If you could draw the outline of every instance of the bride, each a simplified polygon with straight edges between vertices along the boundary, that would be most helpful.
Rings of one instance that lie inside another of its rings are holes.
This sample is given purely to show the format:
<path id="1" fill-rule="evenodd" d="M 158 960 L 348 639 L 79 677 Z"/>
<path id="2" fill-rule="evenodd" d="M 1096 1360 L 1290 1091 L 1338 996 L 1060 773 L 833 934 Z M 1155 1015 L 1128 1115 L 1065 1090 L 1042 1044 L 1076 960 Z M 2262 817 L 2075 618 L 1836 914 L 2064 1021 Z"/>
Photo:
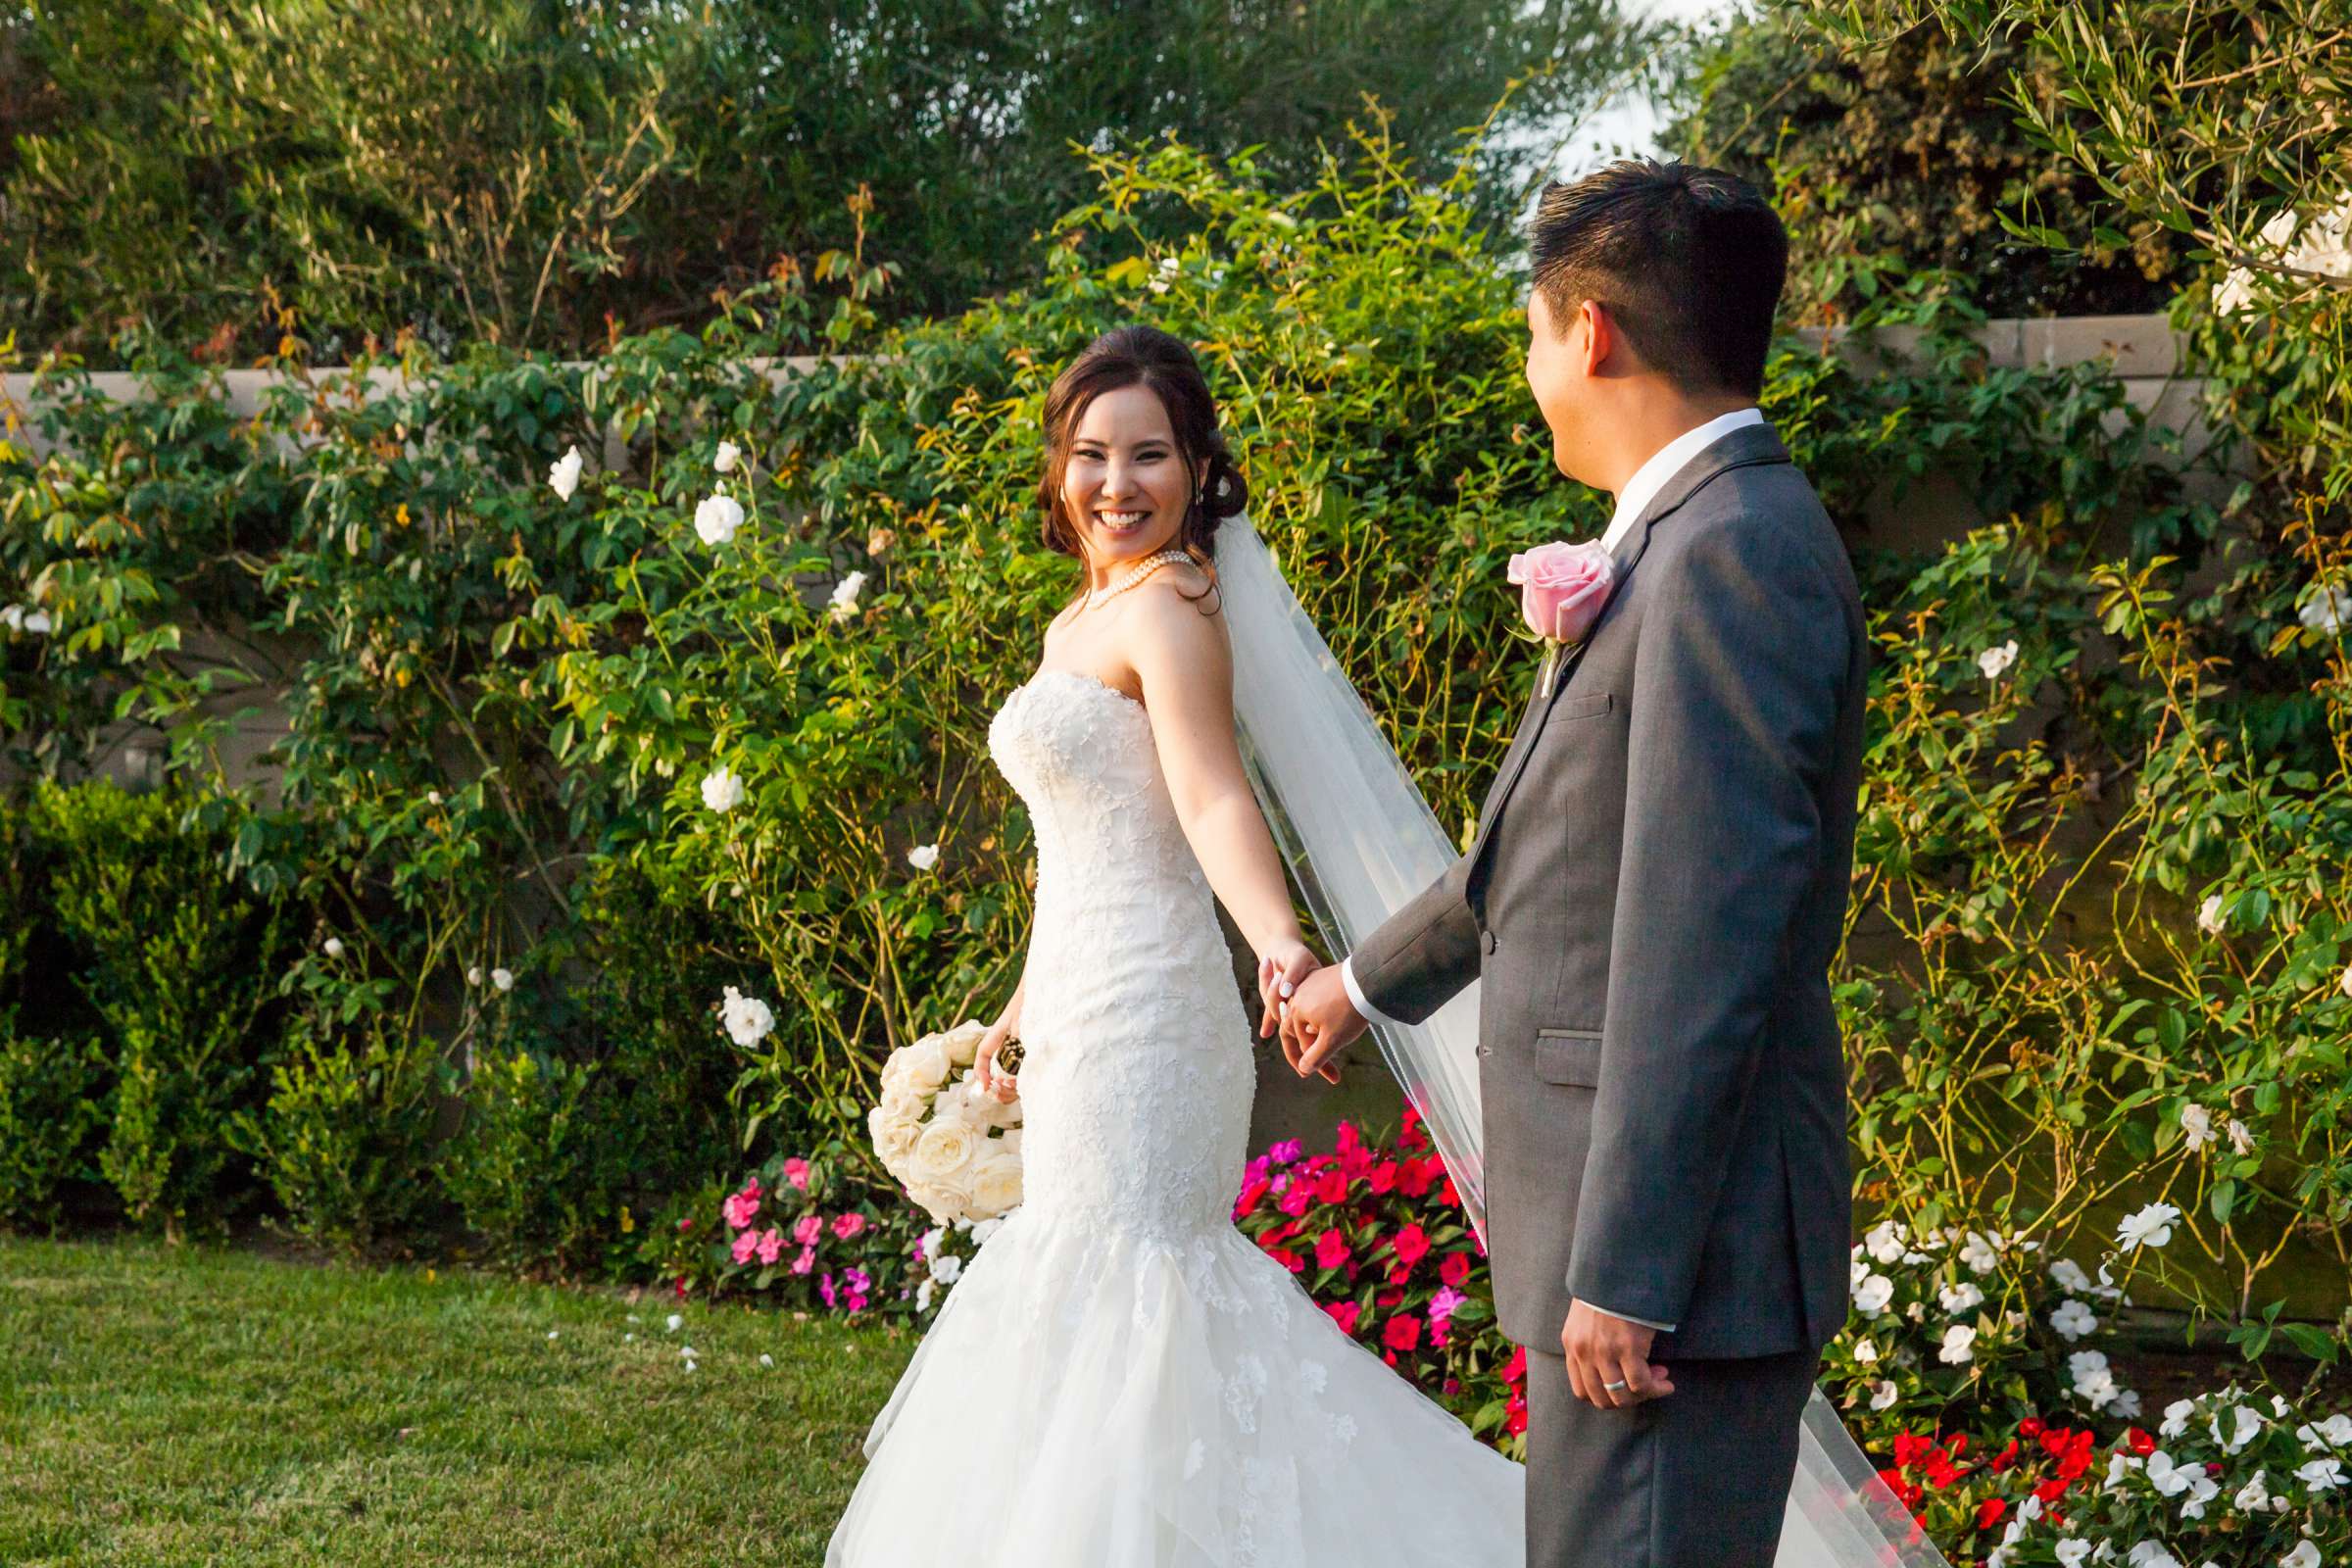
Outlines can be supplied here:
<path id="1" fill-rule="evenodd" d="M 1519 1568 L 1525 1560 L 1525 1475 L 1342 1331 L 1284 1269 L 1233 1229 L 1254 1083 L 1253 1043 L 1210 900 L 1220 900 L 1250 942 L 1274 1004 L 1317 966 L 1293 915 L 1275 834 L 1332 946 L 1348 948 L 1451 861 L 1453 850 L 1243 515 L 1247 497 L 1193 354 L 1168 333 L 1133 324 L 1100 337 L 1057 377 L 1046 403 L 1045 543 L 1083 564 L 1084 587 L 1048 629 L 1039 669 L 1009 695 L 990 728 L 991 755 L 1029 808 L 1039 848 L 1035 923 L 1021 981 L 980 1047 L 982 1081 L 1011 1097 L 997 1057 L 1019 1038 L 1025 1200 L 967 1267 L 867 1436 L 868 1468 L 829 1543 L 827 1568 L 899 1568 L 944 1560 L 979 1568 L 1310 1568 L 1347 1563 Z M 1807 1410 L 1775 1568 L 1945 1568 L 1817 1393 Z M 1484 1207 L 1474 985 L 1421 1025 L 1377 1030 L 1382 1054 L 1421 1111 L 1475 1224 Z"/>
<path id="2" fill-rule="evenodd" d="M 1039 852 L 1035 920 L 1022 980 L 980 1048 L 984 1083 L 1005 1042 L 1021 1039 L 1025 1200 L 966 1269 L 867 1438 L 870 1464 L 827 1550 L 833 1568 L 897 1568 L 941 1561 L 1010 1568 L 1181 1568 L 1365 1562 L 1519 1568 L 1523 1474 L 1336 1326 L 1288 1272 L 1232 1227 L 1255 1083 L 1252 1038 L 1210 899 L 1222 900 L 1276 987 L 1314 968 L 1234 737 L 1233 661 L 1211 554 L 1218 526 L 1247 501 L 1199 367 L 1182 341 L 1148 326 L 1126 326 L 1102 336 L 1063 370 L 1045 404 L 1050 455 L 1040 494 L 1047 544 L 1084 564 L 1084 589 L 1048 628 L 1040 667 L 994 717 L 990 751 L 1032 813 Z"/>

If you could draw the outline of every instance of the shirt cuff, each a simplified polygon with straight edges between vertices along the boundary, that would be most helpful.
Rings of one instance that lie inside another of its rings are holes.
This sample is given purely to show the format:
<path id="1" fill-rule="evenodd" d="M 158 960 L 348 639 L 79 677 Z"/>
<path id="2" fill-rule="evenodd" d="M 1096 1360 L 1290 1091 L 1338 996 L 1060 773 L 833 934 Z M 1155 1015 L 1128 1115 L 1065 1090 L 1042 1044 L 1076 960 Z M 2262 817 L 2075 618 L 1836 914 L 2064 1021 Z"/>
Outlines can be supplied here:
<path id="1" fill-rule="evenodd" d="M 1616 1312 L 1588 1300 L 1585 1303 L 1595 1311 L 1611 1317 L 1630 1322 L 1663 1333 L 1675 1333 L 1675 1325 L 1664 1324 L 1627 1314 Z"/>
<path id="2" fill-rule="evenodd" d="M 1340 964 L 1341 979 L 1350 1004 L 1359 1015 L 1370 1021 L 1394 1027 L 1404 1027 L 1400 1022 L 1382 1011 L 1369 1003 L 1352 972 L 1352 955 Z"/>

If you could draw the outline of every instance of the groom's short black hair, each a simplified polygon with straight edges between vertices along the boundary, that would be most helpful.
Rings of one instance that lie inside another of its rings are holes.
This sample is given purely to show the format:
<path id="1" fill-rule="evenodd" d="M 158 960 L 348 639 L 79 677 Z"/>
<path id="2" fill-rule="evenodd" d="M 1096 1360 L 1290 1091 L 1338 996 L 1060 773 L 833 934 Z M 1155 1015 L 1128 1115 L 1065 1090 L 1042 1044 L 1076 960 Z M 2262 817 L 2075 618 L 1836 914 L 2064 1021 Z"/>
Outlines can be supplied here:
<path id="1" fill-rule="evenodd" d="M 1760 393 L 1774 316 L 1787 273 L 1787 233 L 1771 205 L 1747 182 L 1721 171 L 1674 162 L 1622 160 L 1570 183 L 1550 182 L 1542 195 L 1532 233 L 1533 279 L 1559 332 L 1588 298 L 1603 305 L 1643 364 L 1692 392 Z"/>

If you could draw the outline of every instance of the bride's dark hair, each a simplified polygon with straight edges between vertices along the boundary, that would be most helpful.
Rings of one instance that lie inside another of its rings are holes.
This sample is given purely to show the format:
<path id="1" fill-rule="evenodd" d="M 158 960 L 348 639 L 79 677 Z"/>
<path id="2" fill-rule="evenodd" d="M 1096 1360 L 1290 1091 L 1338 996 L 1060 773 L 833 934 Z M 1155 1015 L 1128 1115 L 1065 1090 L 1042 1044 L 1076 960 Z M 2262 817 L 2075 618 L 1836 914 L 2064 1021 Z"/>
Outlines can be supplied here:
<path id="1" fill-rule="evenodd" d="M 1101 334 L 1060 372 L 1047 395 L 1044 412 L 1048 458 L 1038 491 L 1044 544 L 1051 550 L 1084 560 L 1079 534 L 1060 502 L 1073 432 L 1088 407 L 1102 393 L 1137 385 L 1148 387 L 1157 396 L 1166 412 L 1180 459 L 1200 478 L 1174 540 L 1214 582 L 1211 543 L 1218 524 L 1247 509 L 1249 490 L 1219 428 L 1216 405 L 1193 352 L 1180 338 L 1149 325 L 1129 324 Z"/>

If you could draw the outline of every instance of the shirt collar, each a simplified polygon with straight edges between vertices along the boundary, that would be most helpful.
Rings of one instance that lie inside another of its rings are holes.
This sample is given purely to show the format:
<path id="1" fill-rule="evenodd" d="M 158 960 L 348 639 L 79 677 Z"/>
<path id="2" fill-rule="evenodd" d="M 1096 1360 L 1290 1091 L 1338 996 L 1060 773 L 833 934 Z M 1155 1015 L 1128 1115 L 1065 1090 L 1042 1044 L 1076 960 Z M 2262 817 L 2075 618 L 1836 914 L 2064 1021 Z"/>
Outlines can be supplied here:
<path id="1" fill-rule="evenodd" d="M 1659 449 L 1635 471 L 1617 497 L 1615 511 L 1601 542 L 1604 549 L 1613 553 L 1651 502 L 1672 478 L 1716 440 L 1738 429 L 1766 423 L 1759 408 L 1749 407 L 1722 415 L 1687 431 Z"/>

